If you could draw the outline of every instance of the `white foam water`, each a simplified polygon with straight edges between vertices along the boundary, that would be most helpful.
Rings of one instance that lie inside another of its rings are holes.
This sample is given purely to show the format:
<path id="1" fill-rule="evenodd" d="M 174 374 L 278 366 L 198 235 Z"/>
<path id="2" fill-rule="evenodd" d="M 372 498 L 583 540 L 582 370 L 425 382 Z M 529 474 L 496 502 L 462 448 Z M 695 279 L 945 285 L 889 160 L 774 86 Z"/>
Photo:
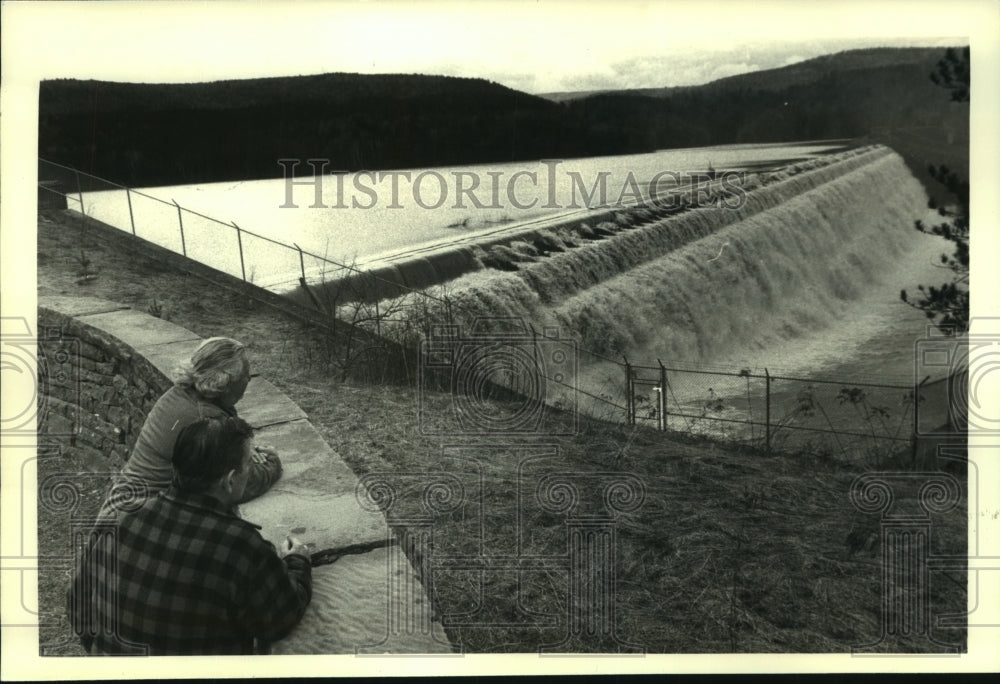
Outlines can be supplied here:
<path id="1" fill-rule="evenodd" d="M 914 293 L 918 283 L 939 285 L 950 275 L 934 265 L 949 246 L 945 241 L 916 232 L 913 220 L 927 217 L 926 193 L 899 156 L 883 149 L 790 178 L 751 193 L 746 207 L 734 216 L 725 210 L 697 210 L 528 264 L 516 272 L 479 271 L 452 282 L 452 296 L 468 310 L 482 315 L 521 316 L 541 329 L 555 324 L 582 347 L 619 360 L 624 354 L 634 363 L 682 363 L 796 375 L 864 378 L 903 384 L 912 382 L 914 344 L 926 334 L 925 316 L 899 301 L 900 288 Z M 592 389 L 622 384 L 620 367 L 581 353 L 580 387 Z"/>

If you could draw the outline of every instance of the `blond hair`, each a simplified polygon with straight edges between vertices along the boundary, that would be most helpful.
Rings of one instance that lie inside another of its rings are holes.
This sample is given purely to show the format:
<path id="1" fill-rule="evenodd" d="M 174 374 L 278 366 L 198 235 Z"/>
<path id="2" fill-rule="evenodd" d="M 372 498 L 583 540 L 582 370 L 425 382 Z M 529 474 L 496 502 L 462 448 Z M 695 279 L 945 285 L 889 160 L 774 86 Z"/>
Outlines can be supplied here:
<path id="1" fill-rule="evenodd" d="M 174 373 L 174 382 L 178 385 L 191 387 L 207 399 L 213 399 L 223 394 L 231 383 L 243 373 L 244 364 L 248 362 L 244 345 L 233 339 L 221 337 L 213 337 L 203 341 L 195 351 L 189 360 L 179 364 Z"/>

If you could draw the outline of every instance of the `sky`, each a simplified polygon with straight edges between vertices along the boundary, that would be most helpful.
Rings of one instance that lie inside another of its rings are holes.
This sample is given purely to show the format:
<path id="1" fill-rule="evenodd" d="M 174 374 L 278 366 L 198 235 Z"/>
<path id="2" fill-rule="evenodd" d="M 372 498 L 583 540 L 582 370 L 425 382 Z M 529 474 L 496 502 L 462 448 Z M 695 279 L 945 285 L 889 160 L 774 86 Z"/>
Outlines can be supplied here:
<path id="1" fill-rule="evenodd" d="M 965 44 L 969 39 L 960 22 L 928 21 L 941 10 L 931 3 L 902 3 L 804 2 L 570 2 L 566 0 L 542 0 L 535 2 L 271 2 L 43 3 L 32 10 L 45 30 L 45 49 L 39 64 L 29 65 L 41 78 L 88 78 L 142 82 L 181 82 L 333 72 L 440 74 L 484 78 L 530 93 L 583 90 L 695 85 L 739 73 L 782 66 L 804 59 L 856 47 Z M 15 31 L 3 38 L 14 51 L 29 49 L 37 34 Z M 16 17 L 25 8 L 6 2 L 5 10 Z"/>

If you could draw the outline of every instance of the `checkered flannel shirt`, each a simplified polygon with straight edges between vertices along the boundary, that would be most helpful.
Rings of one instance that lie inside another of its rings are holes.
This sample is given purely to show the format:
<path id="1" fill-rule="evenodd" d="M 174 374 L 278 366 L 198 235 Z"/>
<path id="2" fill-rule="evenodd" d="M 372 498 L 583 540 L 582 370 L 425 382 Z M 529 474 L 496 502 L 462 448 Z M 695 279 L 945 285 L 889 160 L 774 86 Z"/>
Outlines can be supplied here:
<path id="1" fill-rule="evenodd" d="M 121 515 L 118 521 L 99 521 L 87 542 L 68 594 L 68 610 L 71 623 L 89 651 L 92 645 L 101 653 L 167 655 L 253 654 L 255 640 L 268 643 L 285 637 L 300 620 L 311 598 L 311 571 L 309 558 L 295 554 L 279 558 L 272 544 L 263 539 L 254 525 L 235 516 L 212 496 L 179 492 L 172 488 L 131 513 Z"/>

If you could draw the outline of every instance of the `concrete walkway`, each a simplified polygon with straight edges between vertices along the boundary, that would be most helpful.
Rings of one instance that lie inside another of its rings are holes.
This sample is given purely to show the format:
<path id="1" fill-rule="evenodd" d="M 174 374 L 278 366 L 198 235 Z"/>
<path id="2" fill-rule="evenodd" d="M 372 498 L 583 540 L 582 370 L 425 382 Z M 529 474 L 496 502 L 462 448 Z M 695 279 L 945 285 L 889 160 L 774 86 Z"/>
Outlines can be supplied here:
<path id="1" fill-rule="evenodd" d="M 346 547 L 362 550 L 313 569 L 313 599 L 301 624 L 287 638 L 273 645 L 274 654 L 307 654 L 452 653 L 452 649 L 439 621 L 433 620 L 431 604 L 415 572 L 390 535 L 383 515 L 361 507 L 357 498 L 358 479 L 309 422 L 304 412 L 269 382 L 255 376 L 236 409 L 256 430 L 257 442 L 275 447 L 285 468 L 282 477 L 267 494 L 240 507 L 244 518 L 261 526 L 263 536 L 277 545 L 290 533 L 319 550 Z M 189 357 L 202 339 L 180 326 L 106 300 L 86 297 L 39 296 L 39 309 L 49 309 L 117 338 L 153 364 L 167 378 L 177 362 Z"/>

